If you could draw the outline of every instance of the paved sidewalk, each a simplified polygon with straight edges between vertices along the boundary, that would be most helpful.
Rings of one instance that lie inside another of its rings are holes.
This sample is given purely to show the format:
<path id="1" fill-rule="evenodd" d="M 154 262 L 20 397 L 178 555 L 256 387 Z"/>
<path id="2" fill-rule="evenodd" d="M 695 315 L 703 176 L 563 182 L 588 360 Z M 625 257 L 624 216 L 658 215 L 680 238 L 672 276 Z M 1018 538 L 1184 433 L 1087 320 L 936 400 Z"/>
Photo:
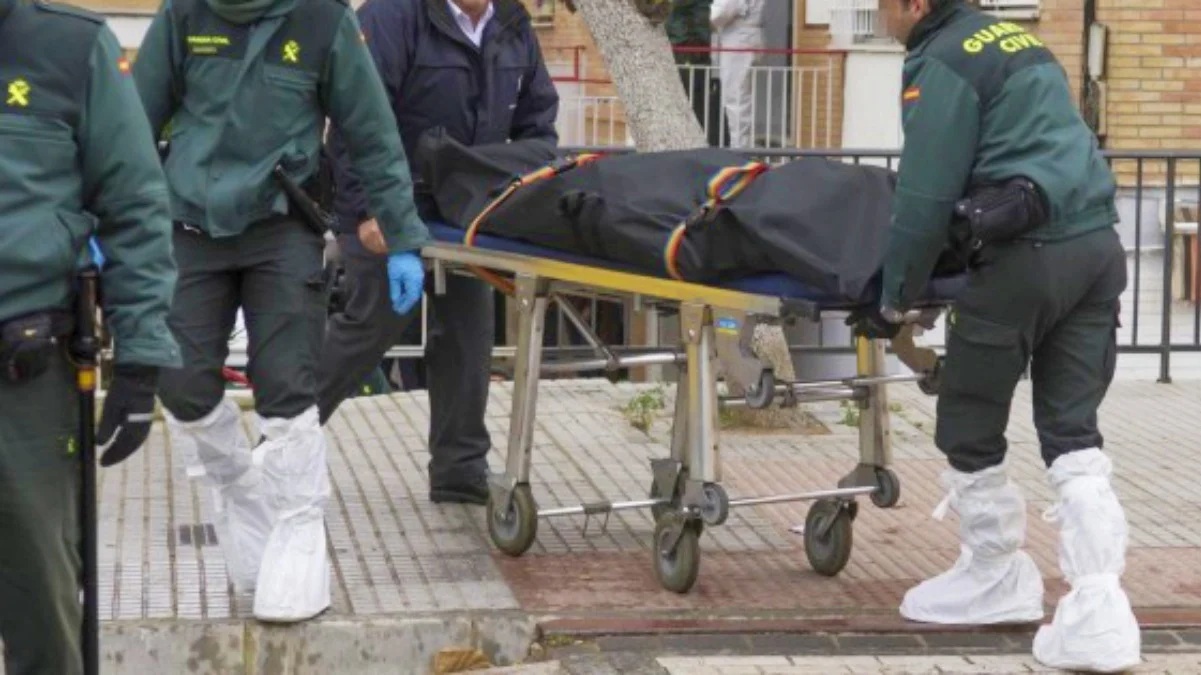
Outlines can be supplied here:
<path id="1" fill-rule="evenodd" d="M 820 577 L 809 569 L 799 537 L 788 529 L 804 520 L 807 503 L 735 509 L 726 525 L 705 529 L 700 580 L 688 596 L 661 591 L 651 570 L 650 543 L 653 525 L 648 512 L 613 513 L 604 533 L 594 518 L 585 534 L 582 516 L 543 520 L 535 547 L 521 559 L 496 555 L 487 539 L 483 508 L 428 503 L 425 477 L 427 401 L 423 393 L 351 400 L 329 424 L 333 495 L 327 515 L 335 577 L 333 610 L 305 630 L 339 625 L 342 636 L 355 634 L 349 621 L 427 621 L 423 635 L 457 616 L 456 631 L 500 661 L 518 659 L 533 634 L 527 615 L 554 633 L 720 630 L 722 621 L 745 630 L 922 630 L 899 620 L 895 610 L 906 588 L 950 565 L 958 551 L 954 517 L 938 523 L 928 516 L 942 496 L 936 480 L 945 462 L 931 442 L 934 402 L 909 385 L 892 387 L 894 443 L 903 496 L 897 509 L 878 510 L 865 501 L 855 524 L 855 545 L 850 564 L 837 578 Z M 116 469 L 101 471 L 101 611 L 112 632 L 124 625 L 176 625 L 161 620 L 207 620 L 204 624 L 186 623 L 190 635 L 208 625 L 237 633 L 251 602 L 231 592 L 212 527 L 209 497 L 187 481 L 160 426 L 147 449 Z M 1102 414 L 1102 427 L 1117 468 L 1116 485 L 1132 523 L 1126 587 L 1145 625 L 1201 624 L 1201 496 L 1198 492 L 1201 382 L 1120 381 L 1114 384 Z M 668 426 L 662 418 L 645 434 L 631 427 L 620 411 L 638 389 L 596 381 L 544 381 L 539 403 L 533 471 L 534 493 L 542 508 L 596 501 L 644 499 L 650 480 L 649 459 L 665 454 Z M 724 483 L 733 497 L 830 488 L 856 462 L 856 430 L 841 423 L 846 411 L 833 404 L 810 407 L 829 432 L 805 435 L 764 432 L 723 434 Z M 1039 517 L 1053 498 L 1038 462 L 1026 385 L 1021 386 L 1011 427 L 1013 472 L 1030 498 L 1029 548 L 1047 579 L 1050 604 L 1065 588 L 1057 568 L 1053 530 Z M 488 421 L 497 448 L 505 447 L 510 384 L 493 386 Z M 243 649 L 248 637 L 229 640 L 229 650 Z M 492 634 L 502 627 L 507 638 L 498 642 Z"/>
<path id="2" fill-rule="evenodd" d="M 863 656 L 841 657 L 782 656 L 700 657 L 650 657 L 628 654 L 616 659 L 577 658 L 481 671 L 479 675 L 848 675 L 963 675 L 974 674 L 1007 675 L 1061 672 L 1043 667 L 1031 658 L 1016 656 Z M 1189 654 L 1158 654 L 1148 657 L 1143 665 L 1130 672 L 1140 675 L 1191 675 L 1201 671 L 1201 653 Z"/>
<path id="3" fill-rule="evenodd" d="M 883 675 L 918 674 L 949 675 L 985 673 L 999 675 L 1061 672 L 1044 667 L 1032 658 L 1016 656 L 931 656 L 913 657 L 897 656 L 821 657 L 750 657 L 658 658 L 657 663 L 670 675 L 813 675 L 858 674 Z M 1201 653 L 1195 654 L 1159 654 L 1146 657 L 1144 665 L 1130 672 L 1141 674 L 1191 675 L 1201 671 Z"/>

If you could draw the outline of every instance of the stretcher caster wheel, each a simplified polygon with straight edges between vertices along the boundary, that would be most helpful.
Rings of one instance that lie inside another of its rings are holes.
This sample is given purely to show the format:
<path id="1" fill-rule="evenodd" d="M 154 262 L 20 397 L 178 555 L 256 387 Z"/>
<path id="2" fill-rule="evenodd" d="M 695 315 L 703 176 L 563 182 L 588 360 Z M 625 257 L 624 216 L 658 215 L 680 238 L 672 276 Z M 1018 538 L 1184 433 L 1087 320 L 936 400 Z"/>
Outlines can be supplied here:
<path id="1" fill-rule="evenodd" d="M 744 398 L 748 407 L 752 409 L 763 409 L 768 407 L 771 403 L 774 397 L 776 384 L 774 376 L 771 371 L 763 371 L 760 376 L 758 382 L 754 385 L 746 390 Z"/>
<path id="2" fill-rule="evenodd" d="M 653 520 L 657 523 L 661 520 L 663 515 L 669 511 L 672 507 L 670 503 L 662 503 L 651 506 L 651 512 Z M 651 486 L 648 495 L 648 499 L 663 499 L 667 497 L 659 492 L 657 482 L 652 478 Z"/>
<path id="3" fill-rule="evenodd" d="M 812 505 L 807 515 L 804 532 L 804 544 L 807 557 L 813 570 L 824 576 L 836 576 L 849 562 L 853 542 L 852 529 L 852 515 L 841 503 L 831 500 L 819 500 Z"/>
<path id="4" fill-rule="evenodd" d="M 725 523 L 728 517 L 730 508 L 728 494 L 722 486 L 714 483 L 708 483 L 702 487 L 703 504 L 700 511 L 701 518 L 706 525 L 713 526 L 719 526 Z"/>
<path id="5" fill-rule="evenodd" d="M 870 494 L 871 502 L 879 508 L 893 508 L 899 501 L 901 488 L 899 479 L 893 470 L 884 468 L 877 468 L 875 472 L 877 490 Z"/>
<path id="6" fill-rule="evenodd" d="M 701 527 L 699 521 L 688 521 L 680 524 L 678 518 L 662 518 L 657 522 L 654 539 L 654 569 L 656 578 L 664 589 L 680 594 L 687 593 L 695 583 L 699 573 L 700 557 L 699 539 Z M 669 546 L 677 527 L 682 528 L 674 549 Z"/>
<path id="7" fill-rule="evenodd" d="M 531 547 L 536 537 L 538 521 L 538 510 L 529 484 L 517 485 L 512 493 L 510 504 L 506 510 L 502 504 L 497 504 L 490 496 L 487 505 L 487 515 L 489 534 L 494 545 L 503 552 L 511 556 L 521 556 Z"/>

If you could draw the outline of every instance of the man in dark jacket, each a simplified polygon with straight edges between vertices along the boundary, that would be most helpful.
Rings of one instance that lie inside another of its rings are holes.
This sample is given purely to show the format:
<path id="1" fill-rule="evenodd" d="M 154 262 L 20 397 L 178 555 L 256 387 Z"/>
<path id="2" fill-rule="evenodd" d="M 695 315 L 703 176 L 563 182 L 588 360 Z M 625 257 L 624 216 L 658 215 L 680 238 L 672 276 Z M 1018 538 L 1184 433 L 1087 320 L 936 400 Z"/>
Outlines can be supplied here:
<path id="1" fill-rule="evenodd" d="M 527 12 L 518 0 L 368 0 L 359 11 L 360 22 L 391 102 L 407 156 L 412 161 L 420 135 L 438 126 L 459 143 L 476 145 L 537 138 L 558 142 L 554 126 L 559 100 L 545 65 Z M 451 274 L 444 295 L 429 296 L 430 324 L 426 347 L 427 375 L 431 411 L 429 475 L 432 501 L 484 504 L 487 497 L 487 453 L 492 444 L 483 420 L 488 392 L 494 320 L 492 288 L 480 281 Z M 387 259 L 365 250 L 360 241 L 369 240 L 377 227 L 368 214 L 358 176 L 350 166 L 338 129 L 332 130 L 330 144 L 337 184 L 338 243 L 345 267 L 345 308 L 330 318 L 320 370 L 320 419 L 326 422 L 338 405 L 377 365 L 419 311 L 401 319 L 389 312 Z M 418 192 L 418 210 L 426 222 L 440 218 L 431 198 Z"/>
<path id="2" fill-rule="evenodd" d="M 1039 621 L 1043 616 L 1044 586 L 1036 563 L 1021 548 L 1025 534 L 1026 505 L 1019 487 L 1006 476 L 1006 431 L 1015 386 L 1028 365 L 1032 374 L 1034 417 L 1048 479 L 1059 499 L 1046 516 L 1061 529 L 1060 564 L 1073 589 L 1059 602 L 1054 621 L 1036 634 L 1032 652 L 1043 665 L 1072 670 L 1122 671 L 1140 662 L 1139 629 L 1119 580 L 1124 564 L 1128 524 L 1110 483 L 1112 464 L 1103 451 L 1096 413 L 1114 373 L 1119 298 L 1126 285 L 1126 256 L 1115 230 L 1115 182 L 1093 136 L 1073 104 L 1065 71 L 1040 40 L 1020 25 L 983 14 L 960 0 L 886 0 L 882 5 L 892 34 L 907 46 L 902 99 L 905 145 L 900 164 L 877 328 L 894 322 L 921 292 L 952 231 L 961 229 L 978 253 L 967 286 L 953 309 L 937 414 L 936 442 L 951 464 L 942 479 L 949 495 L 936 513 L 953 508 L 958 515 L 962 554 L 952 569 L 908 591 L 899 611 L 909 619 L 933 623 L 976 624 Z"/>

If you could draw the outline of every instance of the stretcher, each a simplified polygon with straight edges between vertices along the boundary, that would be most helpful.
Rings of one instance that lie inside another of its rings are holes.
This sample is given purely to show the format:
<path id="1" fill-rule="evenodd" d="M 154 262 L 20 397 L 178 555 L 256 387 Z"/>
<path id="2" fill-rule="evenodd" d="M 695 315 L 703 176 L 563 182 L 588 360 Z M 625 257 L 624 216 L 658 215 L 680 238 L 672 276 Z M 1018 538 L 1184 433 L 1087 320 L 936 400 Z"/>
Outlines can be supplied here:
<path id="1" fill-rule="evenodd" d="M 928 395 L 936 393 L 940 361 L 934 351 L 913 343 L 914 326 L 931 327 L 963 284 L 958 278 L 932 280 L 927 295 L 907 317 L 904 329 L 891 341 L 894 353 L 913 373 L 889 375 L 886 367 L 887 341 L 856 339 L 857 373 L 842 379 L 811 382 L 778 382 L 770 363 L 753 353 L 751 339 L 757 324 L 820 320 L 823 315 L 856 309 L 838 298 L 824 297 L 784 274 L 757 275 L 714 287 L 632 272 L 620 264 L 557 251 L 480 233 L 465 241 L 463 229 L 433 223 L 434 240 L 422 253 L 432 271 L 434 293 L 444 293 L 447 273 L 480 276 L 515 297 L 519 324 L 511 415 L 504 470 L 491 475 L 486 519 L 492 544 L 507 555 L 520 556 L 534 544 L 540 518 L 575 515 L 601 517 L 624 509 L 650 509 L 655 519 L 653 569 L 663 588 L 685 594 L 697 580 L 700 562 L 699 538 L 705 526 L 721 526 L 733 507 L 812 500 L 804 528 L 804 548 L 812 568 L 822 575 L 836 576 L 849 561 L 858 497 L 867 496 L 877 507 L 890 508 L 899 500 L 900 483 L 891 466 L 887 384 L 916 381 Z M 669 457 L 651 460 L 653 478 L 646 500 L 594 503 L 540 510 L 530 489 L 531 455 L 539 379 L 542 373 L 608 370 L 671 364 L 679 369 Z M 730 498 L 723 486 L 717 417 L 719 404 L 753 407 L 845 400 L 858 404 L 860 462 L 832 489 L 811 493 Z M 567 299 L 573 297 L 613 300 L 679 317 L 680 344 L 666 350 L 605 345 Z M 586 340 L 593 353 L 585 358 L 542 361 L 542 336 L 547 306 L 555 301 Z M 742 395 L 718 397 L 718 376 Z"/>

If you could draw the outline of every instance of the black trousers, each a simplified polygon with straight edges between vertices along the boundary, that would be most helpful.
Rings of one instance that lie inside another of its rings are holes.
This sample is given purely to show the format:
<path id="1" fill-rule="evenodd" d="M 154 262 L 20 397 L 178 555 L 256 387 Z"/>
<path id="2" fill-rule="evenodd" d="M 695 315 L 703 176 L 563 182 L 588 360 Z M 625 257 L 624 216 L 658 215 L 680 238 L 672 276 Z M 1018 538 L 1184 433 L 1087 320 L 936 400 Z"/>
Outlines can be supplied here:
<path id="1" fill-rule="evenodd" d="M 237 237 L 214 239 L 200 232 L 177 226 L 174 235 L 174 252 L 180 273 L 168 324 L 181 348 L 183 368 L 162 370 L 158 393 L 165 407 L 178 419 L 185 422 L 202 419 L 220 403 L 227 385 L 220 371 L 228 358 L 229 342 L 239 306 L 242 310 L 249 339 L 248 375 L 253 385 L 257 413 L 264 417 L 293 418 L 317 403 L 316 368 L 328 299 L 323 280 L 324 239 L 298 219 L 279 217 L 257 223 Z"/>
<path id="2" fill-rule="evenodd" d="M 425 355 L 426 377 L 430 406 L 429 444 L 431 456 L 429 471 L 432 488 L 459 485 L 487 472 L 486 456 L 492 444 L 484 420 L 489 388 L 494 319 L 492 288 L 484 282 L 454 274 L 447 275 L 445 295 L 428 294 L 429 322 Z M 399 341 L 410 323 L 420 320 L 419 308 L 402 317 L 395 314 L 391 305 L 385 258 L 365 250 L 355 234 L 339 234 L 338 243 L 343 259 L 346 300 L 344 310 L 329 317 L 319 370 L 321 419 L 323 424 L 347 396 L 377 367 L 388 349 Z"/>
<path id="3" fill-rule="evenodd" d="M 954 468 L 970 473 L 1003 463 L 1007 451 L 1006 431 L 1015 386 L 1029 364 L 1031 370 L 1034 416 L 1043 459 L 1048 466 L 1064 453 L 1103 445 L 1096 414 L 1112 380 L 1116 362 L 1116 335 L 1120 297 L 1127 284 L 1126 256 L 1114 229 L 1104 228 L 1064 241 L 1042 243 L 1015 241 L 983 251 L 981 266 L 972 272 L 968 286 L 952 310 L 946 362 L 937 407 L 936 442 Z"/>
<path id="4" fill-rule="evenodd" d="M 4 643 L 4 667 L 8 675 L 76 675 L 83 672 L 80 647 L 82 612 L 79 593 L 81 574 L 79 507 L 78 397 L 74 384 L 74 372 L 63 351 L 54 356 L 47 372 L 30 381 L 15 385 L 0 379 L 0 638 Z"/>

